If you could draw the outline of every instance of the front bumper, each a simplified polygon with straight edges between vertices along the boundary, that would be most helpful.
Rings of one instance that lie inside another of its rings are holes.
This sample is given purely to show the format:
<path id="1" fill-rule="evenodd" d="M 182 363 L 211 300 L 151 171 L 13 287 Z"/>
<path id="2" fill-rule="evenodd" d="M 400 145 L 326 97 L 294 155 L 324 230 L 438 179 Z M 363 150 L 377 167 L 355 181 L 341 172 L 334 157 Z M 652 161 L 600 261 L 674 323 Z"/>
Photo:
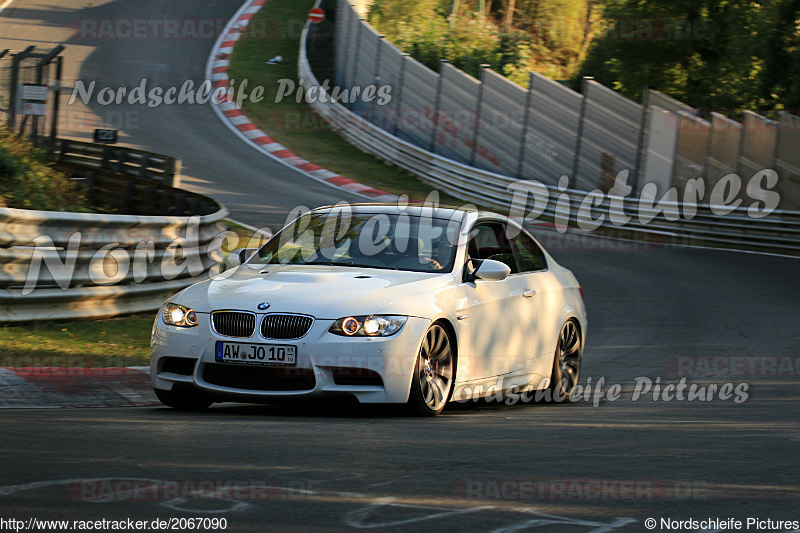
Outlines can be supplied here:
<path id="1" fill-rule="evenodd" d="M 151 343 L 151 376 L 154 388 L 171 391 L 175 387 L 192 387 L 220 401 L 263 402 L 280 398 L 305 398 L 348 395 L 357 398 L 360 403 L 402 403 L 407 401 L 414 367 L 422 338 L 430 323 L 428 319 L 409 317 L 402 329 L 391 337 L 342 337 L 327 332 L 334 320 L 317 319 L 304 337 L 294 340 L 271 340 L 262 338 L 258 331 L 246 339 L 221 336 L 211 329 L 209 313 L 198 313 L 199 325 L 190 329 L 166 325 L 159 314 L 154 327 Z M 215 362 L 216 341 L 250 344 L 276 344 L 297 346 L 296 366 L 291 367 L 268 367 Z M 342 378 L 343 370 L 345 375 L 369 375 L 372 379 Z M 259 314 L 257 324 L 264 317 Z"/>

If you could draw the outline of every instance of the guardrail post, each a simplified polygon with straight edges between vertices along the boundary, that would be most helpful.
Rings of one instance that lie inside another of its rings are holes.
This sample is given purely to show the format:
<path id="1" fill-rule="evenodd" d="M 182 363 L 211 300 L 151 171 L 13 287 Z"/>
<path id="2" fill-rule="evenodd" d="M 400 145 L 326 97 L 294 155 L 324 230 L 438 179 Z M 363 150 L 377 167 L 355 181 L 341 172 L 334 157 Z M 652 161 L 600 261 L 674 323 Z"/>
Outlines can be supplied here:
<path id="1" fill-rule="evenodd" d="M 145 214 L 151 214 L 153 210 L 153 206 L 155 205 L 155 188 L 151 185 L 146 187 L 144 194 L 143 210 Z"/>
<path id="2" fill-rule="evenodd" d="M 182 216 L 185 208 L 185 203 L 186 195 L 182 193 L 176 193 L 175 196 L 175 216 Z"/>
<path id="3" fill-rule="evenodd" d="M 578 130 L 576 136 L 576 145 L 572 173 L 573 174 L 569 177 L 568 188 L 575 188 L 575 186 L 578 174 L 580 161 L 580 154 L 582 146 L 582 140 L 584 123 L 587 103 L 587 91 L 588 83 L 595 78 L 592 77 L 584 77 L 582 83 L 582 97 L 580 113 L 578 125 Z"/>
<path id="4" fill-rule="evenodd" d="M 376 52 L 376 56 L 374 70 L 373 82 L 377 92 L 378 86 L 381 80 L 380 71 L 381 54 L 384 44 L 385 35 L 379 35 L 378 47 Z M 375 98 L 371 106 L 374 110 L 377 106 L 377 98 Z M 375 120 L 371 120 L 371 122 L 375 123 Z"/>
<path id="5" fill-rule="evenodd" d="M 399 78 L 397 90 L 398 92 L 396 100 L 397 121 L 394 127 L 393 132 L 394 136 L 398 134 L 399 126 L 402 120 L 402 99 L 406 65 L 409 57 L 409 53 L 402 53 L 401 58 Z"/>
<path id="6" fill-rule="evenodd" d="M 354 86 L 358 80 L 357 76 L 358 72 L 359 64 L 360 47 L 361 35 L 364 30 L 363 18 L 359 18 L 358 28 L 356 36 L 355 47 L 355 55 L 353 63 L 352 76 L 352 80 L 349 84 L 350 88 Z"/>
<path id="7" fill-rule="evenodd" d="M 110 161 L 112 154 L 112 147 L 106 144 L 103 148 L 101 163 L 101 169 L 108 169 L 110 165 Z"/>
<path id="8" fill-rule="evenodd" d="M 123 194 L 123 210 L 125 214 L 132 214 L 134 211 L 133 205 L 133 201 L 135 189 L 134 183 L 129 181 L 125 183 Z"/>
<path id="9" fill-rule="evenodd" d="M 703 182 L 707 184 L 709 168 L 714 137 L 715 131 L 714 125 L 713 112 L 709 117 L 709 131 L 706 148 L 706 152 L 704 157 L 703 166 L 702 178 Z"/>
<path id="10" fill-rule="evenodd" d="M 64 161 L 66 158 L 65 154 L 68 148 L 68 141 L 65 139 L 57 139 L 57 143 L 58 161 Z"/>
<path id="11" fill-rule="evenodd" d="M 485 69 L 489 68 L 490 65 L 486 64 L 482 64 L 480 67 L 480 83 L 476 108 L 475 125 L 473 134 L 469 165 L 474 166 L 477 147 L 478 143 L 481 120 L 482 109 L 484 89 L 484 75 Z"/>
<path id="12" fill-rule="evenodd" d="M 530 110 L 530 106 L 534 89 L 534 82 L 535 76 L 533 72 L 529 72 L 529 87 L 526 95 L 525 108 L 523 119 L 523 124 L 518 162 L 516 174 L 517 179 L 522 179 L 522 172 L 524 161 L 528 126 Z"/>
<path id="13" fill-rule="evenodd" d="M 744 148 L 746 144 L 748 114 L 746 110 L 742 116 L 742 130 L 741 135 L 739 141 L 738 152 L 736 162 L 736 174 L 741 177 L 742 160 L 744 152 Z"/>
<path id="14" fill-rule="evenodd" d="M 165 184 L 175 188 L 179 188 L 181 183 L 182 159 L 170 158 L 165 161 Z"/>
<path id="15" fill-rule="evenodd" d="M 348 15 L 340 22 L 337 16 L 337 26 L 339 26 L 339 31 L 344 31 L 345 35 L 343 59 L 343 63 L 341 69 L 343 79 L 335 81 L 337 84 L 341 84 L 347 86 L 348 78 L 347 74 L 348 72 L 350 48 L 350 37 L 352 32 L 348 31 L 349 29 L 351 15 L 354 11 L 352 5 L 344 0 L 340 0 L 340 2 L 345 4 L 349 7 L 342 12 Z"/>
<path id="16" fill-rule="evenodd" d="M 778 112 L 777 129 L 775 140 L 775 146 L 773 152 L 771 168 L 777 172 L 777 165 L 779 154 L 780 145 L 782 134 L 784 118 L 788 119 L 788 114 L 784 111 Z"/>
<path id="17" fill-rule="evenodd" d="M 142 154 L 140 161 L 139 176 L 143 179 L 148 179 L 148 168 L 150 163 L 150 159 L 151 159 L 149 154 Z"/>
<path id="18" fill-rule="evenodd" d="M 433 118 L 433 122 L 430 143 L 429 151 L 435 154 L 435 147 L 439 118 L 439 109 L 444 73 L 443 65 L 449 61 L 445 59 L 441 59 L 439 63 L 439 78 L 437 81 L 437 86 L 434 99 Z"/>
<path id="19" fill-rule="evenodd" d="M 648 137 L 647 132 L 647 128 L 649 121 L 649 114 L 650 86 L 645 86 L 643 92 L 642 111 L 635 163 L 631 186 L 634 196 L 639 196 L 639 184 L 644 156 L 645 144 Z"/>
<path id="20" fill-rule="evenodd" d="M 171 205 L 171 192 L 168 190 L 163 190 L 161 193 L 161 212 L 167 215 L 170 211 Z"/>
<path id="21" fill-rule="evenodd" d="M 96 184 L 96 171 L 90 169 L 85 175 L 85 192 L 87 199 L 92 203 L 97 203 Z"/>
<path id="22" fill-rule="evenodd" d="M 124 164 L 127 160 L 127 151 L 124 149 L 119 149 L 116 151 L 117 155 L 116 171 L 121 174 L 127 175 L 125 164 Z"/>

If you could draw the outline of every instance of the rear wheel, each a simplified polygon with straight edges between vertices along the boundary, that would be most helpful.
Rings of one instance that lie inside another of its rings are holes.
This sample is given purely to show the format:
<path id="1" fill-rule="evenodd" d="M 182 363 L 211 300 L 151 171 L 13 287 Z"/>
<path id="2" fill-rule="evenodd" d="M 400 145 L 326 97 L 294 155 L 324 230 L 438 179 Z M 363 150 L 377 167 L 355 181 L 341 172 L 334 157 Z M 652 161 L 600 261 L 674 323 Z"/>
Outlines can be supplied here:
<path id="1" fill-rule="evenodd" d="M 573 320 L 569 320 L 563 326 L 559 336 L 552 369 L 549 389 L 551 394 L 551 402 L 562 402 L 569 399 L 573 393 L 579 381 L 582 358 L 582 340 L 577 323 Z"/>
<path id="2" fill-rule="evenodd" d="M 447 331 L 440 324 L 434 324 L 427 330 L 418 354 L 412 379 L 408 407 L 412 413 L 421 416 L 435 416 L 442 412 L 452 393 L 455 364 L 454 353 L 454 347 Z"/>
<path id="3" fill-rule="evenodd" d="M 207 409 L 213 402 L 205 396 L 199 393 L 170 391 L 154 389 L 157 398 L 165 405 L 179 410 L 190 411 L 199 411 Z"/>

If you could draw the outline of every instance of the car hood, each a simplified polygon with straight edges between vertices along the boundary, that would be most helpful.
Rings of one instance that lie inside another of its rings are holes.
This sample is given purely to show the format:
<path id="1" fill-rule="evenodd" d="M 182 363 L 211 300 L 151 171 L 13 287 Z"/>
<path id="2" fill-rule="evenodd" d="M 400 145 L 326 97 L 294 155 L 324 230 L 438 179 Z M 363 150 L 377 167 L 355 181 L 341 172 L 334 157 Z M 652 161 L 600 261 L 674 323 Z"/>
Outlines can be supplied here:
<path id="1" fill-rule="evenodd" d="M 255 269 L 245 264 L 210 280 L 193 285 L 170 300 L 201 312 L 208 312 L 225 309 L 236 309 L 257 312 L 279 312 L 309 314 L 322 319 L 334 319 L 350 315 L 367 315 L 379 312 L 391 303 L 418 293 L 442 288 L 453 283 L 453 276 L 448 273 L 435 274 L 415 272 L 351 267 L 294 265 L 260 265 Z M 258 310 L 258 304 L 269 303 L 268 311 Z M 423 316 L 427 310 L 421 309 L 418 316 Z"/>

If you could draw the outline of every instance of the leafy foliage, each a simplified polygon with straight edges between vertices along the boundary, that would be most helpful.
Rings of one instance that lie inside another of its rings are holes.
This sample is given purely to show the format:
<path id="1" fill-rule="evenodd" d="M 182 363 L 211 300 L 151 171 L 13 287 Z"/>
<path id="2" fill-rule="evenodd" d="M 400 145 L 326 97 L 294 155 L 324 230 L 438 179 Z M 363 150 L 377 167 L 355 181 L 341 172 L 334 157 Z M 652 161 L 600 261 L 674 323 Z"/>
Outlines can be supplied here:
<path id="1" fill-rule="evenodd" d="M 375 0 L 369 14 L 369 21 L 393 43 L 429 68 L 438 70 L 439 59 L 447 59 L 455 66 L 474 76 L 478 76 L 481 64 L 488 64 L 493 70 L 527 87 L 529 70 L 535 70 L 555 78 L 567 78 L 573 75 L 586 51 L 594 26 L 596 0 L 508 0 L 494 4 L 490 1 L 472 2 L 453 0 Z M 514 16 L 508 18 L 509 8 Z"/>
<path id="2" fill-rule="evenodd" d="M 739 109 L 798 109 L 800 105 L 800 0 L 764 0 L 759 3 L 741 0 L 607 0 L 604 14 L 606 29 L 593 45 L 578 75 L 589 75 L 635 99 L 640 99 L 644 85 L 650 85 L 695 107 L 714 110 L 733 111 Z"/>
<path id="3" fill-rule="evenodd" d="M 86 200 L 74 182 L 70 181 L 65 175 L 53 169 L 42 152 L 33 148 L 29 142 L 18 138 L 3 126 L 0 130 L 0 207 L 9 207 L 40 210 L 85 212 L 90 211 Z"/>
<path id="4" fill-rule="evenodd" d="M 368 17 L 371 23 L 404 51 L 436 71 L 442 58 L 476 77 L 482 63 L 526 87 L 530 69 L 556 79 L 569 79 L 577 90 L 582 76 L 590 76 L 638 101 L 647 84 L 695 107 L 733 113 L 741 109 L 768 110 L 800 110 L 800 0 L 557 0 L 375 0 Z"/>

